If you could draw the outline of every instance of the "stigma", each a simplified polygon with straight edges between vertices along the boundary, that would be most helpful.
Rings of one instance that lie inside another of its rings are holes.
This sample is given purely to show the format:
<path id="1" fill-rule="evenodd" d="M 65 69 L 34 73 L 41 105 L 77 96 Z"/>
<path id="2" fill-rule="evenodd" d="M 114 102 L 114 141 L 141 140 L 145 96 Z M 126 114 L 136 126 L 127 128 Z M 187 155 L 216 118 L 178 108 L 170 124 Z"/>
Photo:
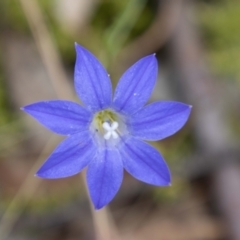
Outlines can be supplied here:
<path id="1" fill-rule="evenodd" d="M 118 126 L 119 126 L 118 122 L 114 121 L 110 124 L 109 122 L 104 122 L 102 125 L 102 126 L 106 133 L 105 133 L 103 137 L 104 137 L 105 140 L 109 140 L 112 136 L 113 139 L 117 139 L 119 137 L 117 131 Z"/>

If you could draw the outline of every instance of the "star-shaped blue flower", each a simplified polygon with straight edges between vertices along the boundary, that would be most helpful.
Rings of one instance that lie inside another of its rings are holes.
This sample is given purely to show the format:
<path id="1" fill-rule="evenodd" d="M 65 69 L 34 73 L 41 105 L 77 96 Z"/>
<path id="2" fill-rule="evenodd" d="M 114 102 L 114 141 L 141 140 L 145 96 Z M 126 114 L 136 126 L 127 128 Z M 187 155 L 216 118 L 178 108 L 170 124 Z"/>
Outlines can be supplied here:
<path id="1" fill-rule="evenodd" d="M 83 102 L 84 107 L 74 102 L 62 100 L 44 101 L 25 106 L 21 108 L 46 127 L 55 133 L 68 136 L 54 151 L 38 171 L 37 176 L 51 179 L 68 177 L 78 173 L 87 166 L 87 182 L 91 198 L 96 209 L 100 209 L 111 201 L 119 189 L 122 182 L 124 169 L 134 177 L 143 182 L 159 186 L 170 186 L 171 179 L 169 170 L 163 158 L 157 150 L 144 141 L 155 141 L 163 139 L 173 134 L 183 127 L 189 117 L 191 106 L 178 102 L 168 101 L 155 102 L 144 106 L 152 93 L 157 77 L 158 66 L 155 55 L 149 55 L 139 60 L 124 73 L 117 86 L 112 100 L 112 87 L 108 73 L 94 55 L 76 43 L 76 50 L 77 56 L 74 76 L 76 93 Z"/>

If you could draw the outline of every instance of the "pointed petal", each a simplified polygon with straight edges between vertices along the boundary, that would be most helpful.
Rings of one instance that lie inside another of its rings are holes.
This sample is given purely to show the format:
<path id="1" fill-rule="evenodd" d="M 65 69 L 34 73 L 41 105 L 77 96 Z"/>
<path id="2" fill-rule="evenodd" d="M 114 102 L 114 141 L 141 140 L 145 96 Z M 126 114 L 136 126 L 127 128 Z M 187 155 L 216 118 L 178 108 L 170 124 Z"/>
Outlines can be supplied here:
<path id="1" fill-rule="evenodd" d="M 157 62 L 155 55 L 150 55 L 143 58 L 137 62 L 126 71 L 120 79 L 115 91 L 113 103 L 116 110 L 126 114 L 132 114 L 138 110 L 146 103 L 150 96 L 153 90 L 156 81 L 157 75 L 157 71 L 158 67 Z"/>
<path id="2" fill-rule="evenodd" d="M 129 123 L 129 128 L 132 135 L 140 138 L 144 140 L 150 140 L 154 141 L 162 139 L 172 135 L 182 128 L 188 119 L 191 111 L 191 106 L 179 102 L 165 101 L 157 102 L 150 104 L 131 116 Z"/>
<path id="3" fill-rule="evenodd" d="M 80 105 L 76 103 L 68 101 L 54 100 L 56 101 L 47 101 L 39 102 L 23 107 L 22 110 L 26 112 L 36 119 L 36 120 L 55 133 L 65 135 L 69 135 L 86 130 L 90 122 L 91 118 L 91 113 L 89 112 Z"/>
<path id="4" fill-rule="evenodd" d="M 68 177 L 76 174 L 80 172 L 83 168 L 87 166 L 91 160 L 95 157 L 96 153 L 96 147 L 93 143 L 90 135 L 87 131 L 76 134 L 69 137 L 59 144 L 59 145 L 49 157 L 36 174 L 39 177 L 52 179 L 59 178 Z"/>
<path id="5" fill-rule="evenodd" d="M 101 149 L 97 155 L 96 159 L 91 162 L 88 167 L 87 174 L 87 179 L 90 195 L 94 205 L 96 209 L 100 209 L 109 203 L 113 198 L 116 194 L 119 189 L 122 182 L 123 176 L 123 170 L 122 161 L 119 154 L 118 150 L 114 149 Z"/>
<path id="6" fill-rule="evenodd" d="M 77 57 L 76 60 L 74 76 L 75 84 L 75 88 L 77 93 L 79 97 L 82 101 L 87 107 L 89 109 L 95 112 L 96 111 L 109 107 L 111 103 L 112 93 L 111 81 L 106 71 L 102 65 L 94 55 L 84 48 L 77 44 L 75 44 Z"/>
<path id="7" fill-rule="evenodd" d="M 159 186 L 165 186 L 170 185 L 170 173 L 166 163 L 163 158 L 157 150 L 150 145 L 140 140 L 131 137 L 126 140 L 120 148 L 120 152 L 123 162 L 124 167 L 132 176 L 141 181 L 151 184 Z"/>

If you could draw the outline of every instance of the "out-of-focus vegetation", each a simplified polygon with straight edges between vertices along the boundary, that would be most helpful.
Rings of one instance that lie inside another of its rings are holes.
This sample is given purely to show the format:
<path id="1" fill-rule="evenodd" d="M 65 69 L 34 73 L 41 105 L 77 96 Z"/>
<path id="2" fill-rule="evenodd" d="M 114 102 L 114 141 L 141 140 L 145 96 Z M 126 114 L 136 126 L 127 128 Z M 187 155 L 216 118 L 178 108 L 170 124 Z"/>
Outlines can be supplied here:
<path id="1" fill-rule="evenodd" d="M 8 105 L 7 102 L 7 98 L 5 90 L 4 92 L 5 88 L 5 87 L 3 83 L 3 77 L 0 73 L 0 117 L 1 115 L 0 120 L 0 126 L 4 125 L 5 124 L 9 121 L 9 112 L 7 106 Z"/>
<path id="2" fill-rule="evenodd" d="M 240 2 L 237 0 L 223 0 L 219 1 L 199 1 L 197 11 L 199 21 L 202 32 L 203 40 L 207 49 L 207 54 L 212 65 L 218 74 L 231 79 L 240 78 L 240 59 L 239 55 L 240 47 L 240 33 L 239 29 L 240 15 Z M 116 35 L 117 39 L 113 39 L 109 44 L 109 37 L 115 30 L 113 27 L 121 20 L 123 23 L 126 19 L 120 19 L 129 1 L 114 1 L 104 0 L 99 3 L 95 13 L 84 34 L 77 34 L 73 36 L 65 31 L 58 22 L 54 14 L 55 1 L 42 0 L 38 2 L 40 4 L 50 31 L 58 48 L 62 55 L 66 65 L 73 65 L 75 60 L 75 54 L 73 50 L 73 42 L 76 41 L 85 45 L 100 55 L 103 51 L 108 54 L 111 54 L 111 51 L 115 51 L 114 47 L 118 48 L 117 44 L 123 44 L 118 42 L 118 38 L 122 36 L 128 27 L 126 24 L 120 28 L 118 34 Z M 4 0 L 0 2 L 1 24 L 1 29 L 14 31 L 30 35 L 29 28 L 21 7 L 18 0 L 12 0 L 10 1 Z M 147 4 L 140 13 L 134 25 L 126 37 L 124 44 L 141 34 L 149 25 L 153 19 L 154 14 L 151 5 Z M 1 111 L 3 111 L 4 95 L 2 81 L 3 76 L 0 74 L 1 82 Z M 135 14 L 131 9 L 131 17 Z M 7 115 L 1 113 L 2 117 Z M 102 59 L 106 59 L 105 55 Z"/>
<path id="3" fill-rule="evenodd" d="M 101 58 L 104 51 L 108 56 L 103 56 L 103 61 L 122 47 L 126 43 L 142 33 L 149 25 L 153 19 L 154 14 L 150 3 L 146 0 L 129 1 L 125 0 L 121 1 L 110 1 L 108 0 L 100 1 L 92 18 L 83 33 L 77 32 L 73 35 L 66 31 L 57 20 L 55 8 L 56 8 L 55 1 L 42 0 L 44 1 L 38 1 L 41 7 L 49 30 L 58 48 L 61 53 L 66 64 L 74 64 L 75 60 L 75 54 L 73 50 L 73 44 L 75 41 L 86 46 L 88 48 L 95 52 Z M 13 0 L 9 1 L 3 0 L 0 6 L 1 6 L 2 17 L 6 28 L 26 34 L 30 34 L 29 28 L 23 12 L 18 0 Z"/>
<path id="4" fill-rule="evenodd" d="M 0 144 L 1 142 L 0 149 L 3 155 L 3 150 L 5 150 L 5 146 L 6 146 L 11 142 L 12 138 L 15 139 L 13 138 L 17 139 L 18 133 L 21 134 L 21 122 L 19 121 L 15 121 L 17 114 L 13 111 L 11 111 L 12 106 L 11 105 L 10 100 L 7 89 L 5 80 L 4 79 L 5 76 L 1 70 L 1 65 L 0 68 Z"/>
<path id="5" fill-rule="evenodd" d="M 72 74 L 75 60 L 74 42 L 77 42 L 89 49 L 100 59 L 107 68 L 111 68 L 112 59 L 114 61 L 116 56 L 127 44 L 140 35 L 149 27 L 155 16 L 154 1 L 142 0 L 124 0 L 120 1 L 104 0 L 98 2 L 93 14 L 86 26 L 78 32 L 68 32 L 60 23 L 55 11 L 57 1 L 51 0 L 37 0 L 40 6 L 49 31 L 55 44 L 61 55 L 65 66 Z M 239 27 L 240 19 L 240 2 L 237 0 L 212 0 L 210 1 L 198 1 L 197 10 L 197 19 L 206 50 L 207 57 L 215 72 L 221 77 L 228 79 L 240 79 L 240 31 Z M 0 136 L 1 148 L 6 144 L 10 146 L 16 144 L 10 142 L 22 133 L 21 122 L 12 109 L 9 103 L 8 89 L 6 87 L 5 77 L 3 73 L 4 64 L 0 63 L 0 106 Z M 171 169 L 176 172 L 194 147 L 194 143 L 191 133 L 182 129 L 176 136 L 153 144 L 162 154 L 169 164 Z M 33 37 L 20 4 L 18 0 L 0 0 L 0 13 L 1 17 L 0 26 L 0 31 L 22 35 L 31 38 Z M 35 196 L 26 209 L 33 213 L 39 212 L 43 213 L 54 209 L 79 198 L 81 190 L 77 182 L 67 191 L 58 190 L 42 192 Z M 176 177 L 171 188 L 151 188 L 150 198 L 158 204 L 167 204 L 176 202 L 187 194 L 189 190 L 189 184 L 186 179 L 179 179 Z M 11 200 L 12 196 L 2 197 L 0 208 L 7 208 L 8 204 Z M 23 199 L 16 208 L 19 209 L 26 205 Z M 14 124 L 6 125 L 11 122 L 15 122 Z M 68 189 L 65 185 L 63 189 Z"/>
<path id="6" fill-rule="evenodd" d="M 237 0 L 223 0 L 219 1 L 212 1 L 200 2 L 198 10 L 198 15 L 200 23 L 200 26 L 210 62 L 218 75 L 230 79 L 240 79 L 240 22 L 240 2 Z"/>

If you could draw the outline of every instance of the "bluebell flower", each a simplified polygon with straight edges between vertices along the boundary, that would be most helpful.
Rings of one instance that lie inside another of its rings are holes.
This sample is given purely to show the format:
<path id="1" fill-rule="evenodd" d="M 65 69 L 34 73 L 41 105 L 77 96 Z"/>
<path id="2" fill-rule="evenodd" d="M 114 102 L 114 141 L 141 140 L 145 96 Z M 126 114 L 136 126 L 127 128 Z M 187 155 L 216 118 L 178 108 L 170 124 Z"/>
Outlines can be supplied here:
<path id="1" fill-rule="evenodd" d="M 127 70 L 120 79 L 112 99 L 112 87 L 108 73 L 94 55 L 76 43 L 76 52 L 77 56 L 74 75 L 75 89 L 84 106 L 74 102 L 63 100 L 40 101 L 21 108 L 54 133 L 68 136 L 57 147 L 38 171 L 36 175 L 42 178 L 54 179 L 68 177 L 78 173 L 87 166 L 87 183 L 92 201 L 96 209 L 100 209 L 110 202 L 118 191 L 122 182 L 124 169 L 135 178 L 146 183 L 158 186 L 169 186 L 171 181 L 170 173 L 168 167 L 160 153 L 145 141 L 155 141 L 163 139 L 173 134 L 183 127 L 189 117 L 191 106 L 178 102 L 170 101 L 160 101 L 144 106 L 149 98 L 154 88 L 157 78 L 158 64 L 154 54 L 142 58 Z"/>

